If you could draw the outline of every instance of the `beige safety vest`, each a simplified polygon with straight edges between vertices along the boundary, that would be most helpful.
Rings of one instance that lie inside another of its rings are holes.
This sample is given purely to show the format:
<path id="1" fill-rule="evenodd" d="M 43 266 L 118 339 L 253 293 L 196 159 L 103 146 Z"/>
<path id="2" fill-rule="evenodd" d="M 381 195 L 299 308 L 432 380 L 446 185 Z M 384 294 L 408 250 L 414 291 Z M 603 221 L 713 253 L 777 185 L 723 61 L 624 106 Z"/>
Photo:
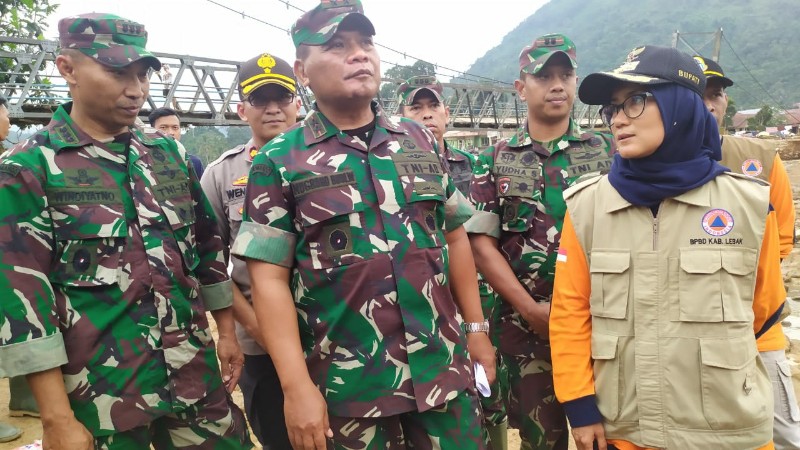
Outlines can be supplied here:
<path id="1" fill-rule="evenodd" d="M 564 193 L 580 244 L 585 251 L 591 277 L 592 356 L 598 406 L 604 418 L 606 437 L 626 440 L 642 446 L 660 449 L 751 449 L 766 444 L 772 437 L 772 395 L 770 381 L 758 354 L 754 337 L 752 305 L 758 259 L 768 211 L 769 188 L 765 183 L 727 172 L 701 187 L 661 203 L 657 220 L 648 208 L 633 206 L 621 197 L 604 176 L 577 185 Z"/>
<path id="2" fill-rule="evenodd" d="M 775 141 L 734 136 L 722 136 L 722 160 L 719 162 L 724 166 L 729 167 L 733 173 L 740 173 L 752 177 L 756 177 L 768 182 L 774 163 L 775 158 L 777 151 Z"/>

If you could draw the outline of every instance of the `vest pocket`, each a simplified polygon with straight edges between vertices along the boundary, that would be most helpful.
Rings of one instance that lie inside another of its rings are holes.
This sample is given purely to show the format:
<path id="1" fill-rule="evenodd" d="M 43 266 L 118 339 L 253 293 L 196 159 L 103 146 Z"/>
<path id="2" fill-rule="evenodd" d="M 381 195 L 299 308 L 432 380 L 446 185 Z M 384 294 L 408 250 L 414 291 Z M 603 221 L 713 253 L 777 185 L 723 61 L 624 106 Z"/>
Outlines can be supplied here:
<path id="1" fill-rule="evenodd" d="M 608 421 L 616 421 L 620 413 L 620 397 L 624 391 L 620 385 L 620 362 L 617 354 L 619 337 L 615 336 L 593 333 L 591 337 L 591 349 L 593 361 L 593 371 L 598 407 L 603 417 Z"/>
<path id="2" fill-rule="evenodd" d="M 772 416 L 773 410 L 767 396 L 771 396 L 771 387 L 763 365 L 757 355 L 756 345 L 752 336 L 745 336 L 737 338 L 713 339 L 701 339 L 700 344 L 702 366 L 701 371 L 702 399 L 705 418 L 713 430 L 741 430 L 761 424 Z"/>
<path id="3" fill-rule="evenodd" d="M 755 286 L 755 275 L 758 255 L 756 249 L 746 248 L 721 249 L 722 266 L 724 270 L 721 284 L 723 309 L 723 320 L 727 322 L 742 321 L 753 321 L 752 304 Z"/>
<path id="4" fill-rule="evenodd" d="M 680 252 L 679 297 L 679 320 L 690 322 L 735 322 L 752 320 L 752 299 L 755 280 L 755 267 L 757 255 L 755 249 L 743 248 L 688 249 L 684 248 Z"/>
<path id="5" fill-rule="evenodd" d="M 591 290 L 590 301 L 590 309 L 593 316 L 617 319 L 622 319 L 626 318 L 628 300 L 630 256 L 630 252 L 626 250 L 593 250 L 590 256 Z"/>

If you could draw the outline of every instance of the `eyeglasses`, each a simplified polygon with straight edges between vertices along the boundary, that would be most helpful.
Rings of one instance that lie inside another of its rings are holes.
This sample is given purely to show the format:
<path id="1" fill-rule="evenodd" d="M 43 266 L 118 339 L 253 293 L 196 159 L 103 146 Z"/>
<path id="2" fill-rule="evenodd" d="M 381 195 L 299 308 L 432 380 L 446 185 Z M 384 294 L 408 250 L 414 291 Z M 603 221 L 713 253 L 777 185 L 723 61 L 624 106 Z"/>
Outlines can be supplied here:
<path id="1" fill-rule="evenodd" d="M 604 124 L 611 127 L 613 123 L 613 119 L 621 109 L 627 117 L 631 119 L 635 119 L 642 115 L 647 103 L 647 98 L 653 97 L 653 93 L 648 92 L 634 94 L 625 99 L 621 104 L 612 104 L 604 105 L 600 110 L 600 115 Z"/>
<path id="2" fill-rule="evenodd" d="M 279 95 L 263 96 L 252 96 L 247 97 L 246 101 L 254 107 L 259 108 L 264 108 L 272 102 L 276 102 L 280 106 L 287 106 L 292 103 L 295 99 L 295 94 L 289 92 L 285 92 Z"/>

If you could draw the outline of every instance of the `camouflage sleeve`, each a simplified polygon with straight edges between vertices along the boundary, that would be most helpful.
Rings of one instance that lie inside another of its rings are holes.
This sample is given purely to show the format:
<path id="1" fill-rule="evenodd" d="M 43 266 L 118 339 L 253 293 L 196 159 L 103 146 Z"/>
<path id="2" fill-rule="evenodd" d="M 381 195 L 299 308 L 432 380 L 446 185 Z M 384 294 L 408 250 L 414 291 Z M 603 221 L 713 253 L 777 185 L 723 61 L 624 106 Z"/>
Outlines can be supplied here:
<path id="1" fill-rule="evenodd" d="M 467 232 L 477 234 L 485 234 L 496 238 L 500 238 L 500 224 L 499 205 L 495 183 L 492 173 L 494 162 L 495 147 L 490 147 L 481 154 L 474 165 L 472 179 L 470 183 L 470 200 L 475 207 L 476 212 L 473 216 L 465 225 Z"/>
<path id="2" fill-rule="evenodd" d="M 264 152 L 260 152 L 254 160 L 250 172 L 246 191 L 244 212 L 241 227 L 232 248 L 232 253 L 243 258 L 250 258 L 289 268 L 294 267 L 295 249 L 297 237 L 293 227 L 293 210 L 283 192 L 283 181 L 280 173 L 275 164 Z"/>
<path id="3" fill-rule="evenodd" d="M 192 194 L 194 201 L 196 221 L 195 228 L 197 252 L 201 261 L 195 270 L 195 274 L 200 282 L 200 296 L 207 311 L 213 311 L 231 306 L 233 302 L 232 286 L 227 270 L 229 258 L 228 247 L 224 245 L 217 224 L 217 219 L 209 202 L 204 193 L 193 167 L 188 164 Z"/>
<path id="4" fill-rule="evenodd" d="M 230 229 L 224 209 L 222 194 L 224 190 L 217 179 L 216 173 L 221 169 L 221 165 L 217 164 L 206 169 L 201 177 L 201 186 L 215 215 L 218 228 L 225 248 L 229 248 L 231 243 L 230 240 Z"/>
<path id="5" fill-rule="evenodd" d="M 8 377 L 43 371 L 66 364 L 67 357 L 54 302 L 54 292 L 47 275 L 53 263 L 55 244 L 51 217 L 47 209 L 45 193 L 38 177 L 29 170 L 6 162 L 0 164 L 0 291 L 3 295 L 0 299 L 0 377 Z"/>
<path id="6" fill-rule="evenodd" d="M 443 178 L 444 189 L 447 199 L 445 203 L 445 221 L 443 230 L 446 232 L 452 231 L 463 225 L 471 218 L 474 213 L 474 209 L 467 199 L 458 190 L 449 170 L 445 170 L 445 174 Z M 448 168 L 447 162 L 438 148 L 438 145 L 434 138 L 434 147 L 443 168 Z M 426 132 L 430 133 L 427 129 Z"/>

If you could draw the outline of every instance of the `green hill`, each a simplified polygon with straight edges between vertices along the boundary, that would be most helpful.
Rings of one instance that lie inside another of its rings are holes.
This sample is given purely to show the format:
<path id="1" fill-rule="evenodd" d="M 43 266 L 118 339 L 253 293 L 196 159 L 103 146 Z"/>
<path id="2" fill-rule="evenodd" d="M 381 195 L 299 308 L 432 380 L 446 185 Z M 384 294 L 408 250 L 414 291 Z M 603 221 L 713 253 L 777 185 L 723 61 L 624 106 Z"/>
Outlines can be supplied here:
<path id="1" fill-rule="evenodd" d="M 576 42 L 580 76 L 618 66 L 632 48 L 645 44 L 672 46 L 673 32 L 690 33 L 712 32 L 722 27 L 724 38 L 721 45 L 720 62 L 729 77 L 737 83 L 728 91 L 739 109 L 754 108 L 769 104 L 787 107 L 800 101 L 800 80 L 795 72 L 800 59 L 800 28 L 796 25 L 800 12 L 800 0 L 552 0 L 506 35 L 501 43 L 476 61 L 469 69 L 470 73 L 510 82 L 518 76 L 518 53 L 537 36 L 553 32 L 565 33 Z M 684 38 L 704 56 L 710 56 L 713 51 L 712 35 L 688 35 Z M 681 43 L 678 48 L 690 54 L 690 49 Z"/>

